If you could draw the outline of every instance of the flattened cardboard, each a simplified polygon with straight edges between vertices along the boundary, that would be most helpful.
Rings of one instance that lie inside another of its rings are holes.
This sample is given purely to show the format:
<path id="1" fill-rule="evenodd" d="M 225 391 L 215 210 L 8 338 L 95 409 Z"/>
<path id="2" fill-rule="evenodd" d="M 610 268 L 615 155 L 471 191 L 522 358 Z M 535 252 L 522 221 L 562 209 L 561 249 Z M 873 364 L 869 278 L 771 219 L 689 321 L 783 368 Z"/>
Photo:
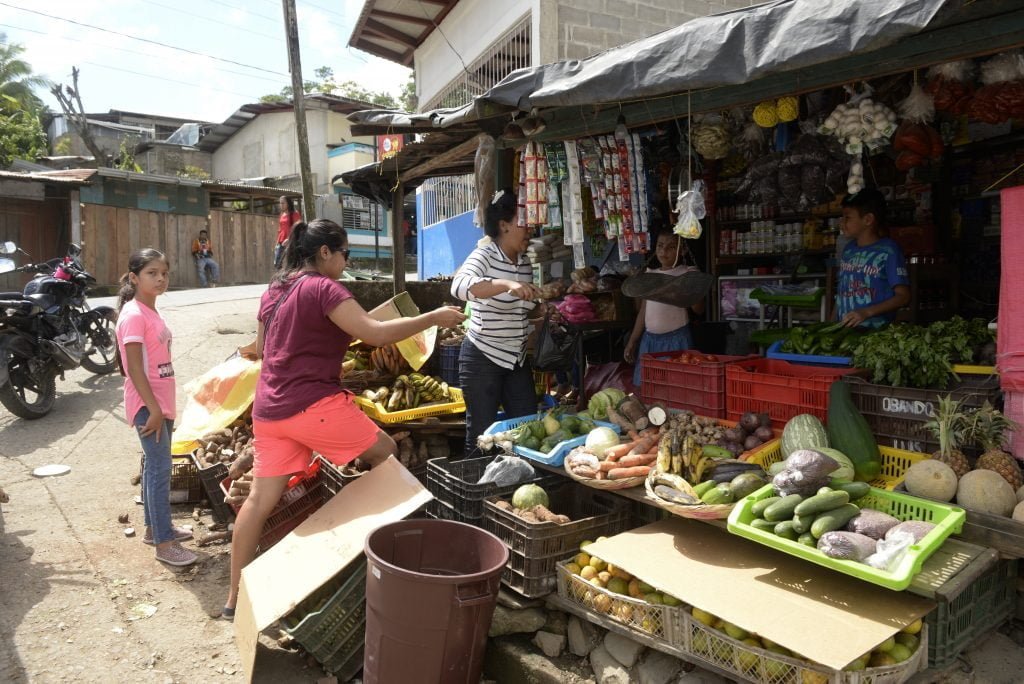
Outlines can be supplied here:
<path id="1" fill-rule="evenodd" d="M 816 662 L 839 670 L 907 625 L 930 612 L 935 603 L 904 592 L 895 592 L 815 565 L 736 536 L 708 524 L 676 517 L 596 542 L 586 550 L 687 603 L 777 643 Z"/>
<path id="2" fill-rule="evenodd" d="M 437 327 L 433 326 L 423 331 L 396 343 L 397 348 L 406 360 L 414 370 L 419 370 L 426 361 L 433 353 L 436 341 Z M 403 317 L 415 317 L 421 313 L 411 296 L 406 292 L 402 292 L 367 313 L 376 320 L 383 322 Z"/>
<path id="3" fill-rule="evenodd" d="M 401 520 L 432 499 L 430 493 L 393 456 L 386 461 L 352 482 L 280 542 L 243 569 L 234 623 L 236 643 L 248 680 L 252 679 L 259 633 L 292 610 L 304 599 L 362 554 L 367 535 L 382 525 Z"/>

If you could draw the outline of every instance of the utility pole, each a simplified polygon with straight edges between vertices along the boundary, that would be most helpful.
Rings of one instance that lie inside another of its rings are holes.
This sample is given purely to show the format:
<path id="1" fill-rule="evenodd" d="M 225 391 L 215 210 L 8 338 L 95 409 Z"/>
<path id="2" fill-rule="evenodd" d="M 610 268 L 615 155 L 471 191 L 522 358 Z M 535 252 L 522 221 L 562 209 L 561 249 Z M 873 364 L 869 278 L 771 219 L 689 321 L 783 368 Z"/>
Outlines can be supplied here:
<path id="1" fill-rule="evenodd" d="M 300 174 L 303 196 L 303 215 L 307 222 L 315 218 L 315 201 L 308 142 L 308 135 L 304 102 L 304 94 L 299 45 L 295 0 L 282 0 L 286 32 L 286 37 L 293 92 L 293 109 L 295 118 L 300 167 Z"/>

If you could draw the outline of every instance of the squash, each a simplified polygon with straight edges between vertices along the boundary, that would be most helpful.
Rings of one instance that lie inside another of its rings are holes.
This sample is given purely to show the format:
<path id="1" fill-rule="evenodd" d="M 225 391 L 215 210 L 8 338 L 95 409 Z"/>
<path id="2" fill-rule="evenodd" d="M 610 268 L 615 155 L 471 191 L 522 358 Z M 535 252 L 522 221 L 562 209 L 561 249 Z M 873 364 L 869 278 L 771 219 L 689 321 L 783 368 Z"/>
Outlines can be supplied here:
<path id="1" fill-rule="evenodd" d="M 803 449 L 817 449 L 830 446 L 826 429 L 818 418 L 810 414 L 800 414 L 789 420 L 784 427 L 780 445 L 782 461 L 786 459 L 794 452 Z"/>
<path id="2" fill-rule="evenodd" d="M 853 403 L 849 384 L 839 380 L 832 384 L 830 390 L 827 433 L 831 447 L 838 450 L 847 456 L 853 464 L 856 480 L 869 482 L 877 478 L 881 471 L 881 455 L 873 433 L 866 420 Z"/>

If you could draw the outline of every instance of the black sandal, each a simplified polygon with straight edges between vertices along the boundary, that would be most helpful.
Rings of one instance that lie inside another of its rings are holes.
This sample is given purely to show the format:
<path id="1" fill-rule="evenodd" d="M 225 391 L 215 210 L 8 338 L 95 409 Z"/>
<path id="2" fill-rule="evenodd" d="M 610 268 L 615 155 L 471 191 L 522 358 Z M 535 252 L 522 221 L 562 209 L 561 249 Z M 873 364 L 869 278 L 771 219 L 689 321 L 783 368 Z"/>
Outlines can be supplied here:
<path id="1" fill-rule="evenodd" d="M 232 622 L 235 616 L 235 609 L 224 606 L 218 619 L 224 620 Z"/>

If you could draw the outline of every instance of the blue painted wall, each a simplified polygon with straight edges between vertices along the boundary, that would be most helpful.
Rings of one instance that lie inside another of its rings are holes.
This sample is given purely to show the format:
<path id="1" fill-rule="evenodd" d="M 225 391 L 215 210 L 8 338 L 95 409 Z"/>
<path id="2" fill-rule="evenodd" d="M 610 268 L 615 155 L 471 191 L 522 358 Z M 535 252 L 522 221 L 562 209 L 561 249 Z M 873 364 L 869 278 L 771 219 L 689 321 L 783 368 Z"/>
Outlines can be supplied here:
<path id="1" fill-rule="evenodd" d="M 477 242 L 483 235 L 483 231 L 473 224 L 473 210 L 427 227 L 419 226 L 417 235 L 418 251 L 418 276 L 421 280 L 438 275 L 453 275 L 475 247 Z M 423 216 L 420 197 L 417 197 L 418 216 Z"/>

